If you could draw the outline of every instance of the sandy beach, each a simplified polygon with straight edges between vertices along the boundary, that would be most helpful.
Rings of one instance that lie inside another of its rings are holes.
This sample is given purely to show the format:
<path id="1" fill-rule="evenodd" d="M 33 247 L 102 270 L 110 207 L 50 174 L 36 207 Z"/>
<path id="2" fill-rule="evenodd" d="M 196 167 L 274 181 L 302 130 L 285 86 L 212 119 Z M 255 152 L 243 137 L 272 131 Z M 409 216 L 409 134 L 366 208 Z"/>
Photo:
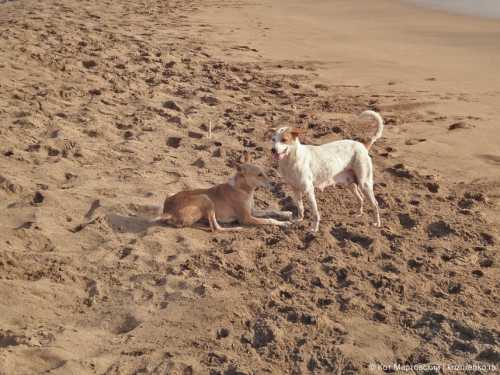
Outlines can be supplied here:
<path id="1" fill-rule="evenodd" d="M 43 1 L 0 1 L 0 340 L 0 374 L 167 374 L 171 375 L 344 374 L 382 374 L 394 364 L 436 366 L 427 373 L 449 373 L 448 365 L 476 365 L 492 374 L 500 365 L 499 296 L 500 186 L 500 43 L 500 20 L 446 12 L 390 0 L 329 1 L 267 0 L 243 1 Z M 306 206 L 306 221 L 285 228 L 261 227 L 216 234 L 197 228 L 177 229 L 154 222 L 165 197 L 178 191 L 225 182 L 234 172 L 244 149 L 272 176 L 272 188 L 257 191 L 256 206 L 295 210 L 270 154 L 269 128 L 293 124 L 306 130 L 303 142 L 314 145 L 345 138 L 363 139 L 371 131 L 354 120 L 365 108 L 379 111 L 386 121 L 385 133 L 370 152 L 375 166 L 375 194 L 381 208 L 382 228 L 371 227 L 371 211 L 358 218 L 356 200 L 346 188 L 332 187 L 316 194 L 323 218 L 317 235 L 307 233 L 310 211 Z"/>
<path id="2" fill-rule="evenodd" d="M 499 21 L 449 14 L 387 0 L 374 2 L 367 0 L 352 2 L 340 2 L 316 1 L 312 3 L 299 1 L 259 1 L 245 7 L 213 6 L 202 11 L 201 20 L 216 26 L 210 37 L 215 41 L 237 43 L 244 40 L 259 52 L 242 56 L 230 51 L 236 59 L 307 62 L 316 66 L 317 81 L 340 87 L 353 87 L 352 93 L 376 96 L 377 107 L 387 110 L 406 107 L 420 117 L 386 133 L 401 159 L 428 173 L 439 172 L 456 181 L 470 181 L 477 178 L 497 179 L 499 158 L 498 147 L 500 140 L 500 78 L 497 71 L 500 64 Z M 473 128 L 466 132 L 448 132 L 448 126 L 455 121 L 468 121 Z M 414 138 L 427 140 L 407 147 L 405 143 Z"/>

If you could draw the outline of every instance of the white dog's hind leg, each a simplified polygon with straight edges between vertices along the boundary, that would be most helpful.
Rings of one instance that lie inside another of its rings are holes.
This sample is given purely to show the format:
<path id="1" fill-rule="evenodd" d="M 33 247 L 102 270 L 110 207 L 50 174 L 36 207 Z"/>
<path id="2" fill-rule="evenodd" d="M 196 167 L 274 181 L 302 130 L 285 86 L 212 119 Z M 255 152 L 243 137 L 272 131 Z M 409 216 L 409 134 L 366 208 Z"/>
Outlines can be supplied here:
<path id="1" fill-rule="evenodd" d="M 310 187 L 306 192 L 309 202 L 313 212 L 313 222 L 311 227 L 311 231 L 313 232 L 317 232 L 319 230 L 320 216 L 315 196 L 314 187 Z"/>
<path id="2" fill-rule="evenodd" d="M 293 189 L 293 199 L 295 204 L 296 204 L 298 211 L 298 216 L 297 221 L 302 221 L 304 218 L 304 208 L 302 196 L 302 191 Z"/>
<path id="3" fill-rule="evenodd" d="M 361 184 L 361 188 L 362 192 L 366 195 L 372 205 L 374 209 L 375 222 L 374 225 L 380 228 L 381 224 L 381 223 L 378 203 L 375 197 L 373 189 L 373 184 L 372 184 L 368 182 L 365 182 Z"/>
<path id="4" fill-rule="evenodd" d="M 364 199 L 356 183 L 355 183 L 351 185 L 350 184 L 350 189 L 353 193 L 357 199 L 359 203 L 359 213 L 355 216 L 360 217 L 363 215 L 363 207 Z"/>

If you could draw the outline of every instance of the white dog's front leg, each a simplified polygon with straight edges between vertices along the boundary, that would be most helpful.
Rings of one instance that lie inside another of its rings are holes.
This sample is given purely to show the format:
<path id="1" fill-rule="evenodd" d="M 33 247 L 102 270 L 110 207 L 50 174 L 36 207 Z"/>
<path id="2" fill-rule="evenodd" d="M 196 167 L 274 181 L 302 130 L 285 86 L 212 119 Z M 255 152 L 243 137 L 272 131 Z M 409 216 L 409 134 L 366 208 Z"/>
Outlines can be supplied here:
<path id="1" fill-rule="evenodd" d="M 319 229 L 320 216 L 315 196 L 314 187 L 311 187 L 307 189 L 306 193 L 311 207 L 313 212 L 313 222 L 311 227 L 311 231 L 316 233 Z"/>
<path id="2" fill-rule="evenodd" d="M 293 189 L 293 193 L 293 197 L 292 197 L 297 207 L 298 211 L 298 216 L 297 221 L 302 221 L 304 218 L 304 207 L 302 197 L 302 191 Z"/>

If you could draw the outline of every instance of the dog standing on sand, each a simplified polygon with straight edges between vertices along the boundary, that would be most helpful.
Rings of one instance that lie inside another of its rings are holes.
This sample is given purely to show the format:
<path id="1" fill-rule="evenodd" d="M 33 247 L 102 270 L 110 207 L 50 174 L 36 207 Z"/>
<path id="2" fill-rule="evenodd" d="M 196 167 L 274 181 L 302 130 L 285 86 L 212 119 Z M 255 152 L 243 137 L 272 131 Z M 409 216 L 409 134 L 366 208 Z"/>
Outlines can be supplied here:
<path id="1" fill-rule="evenodd" d="M 374 142 L 381 137 L 384 125 L 382 117 L 376 112 L 368 110 L 361 113 L 360 119 L 368 119 L 377 122 L 377 131 L 367 144 L 352 140 L 344 140 L 336 141 L 317 146 L 300 144 L 299 135 L 303 133 L 302 129 L 286 127 L 279 128 L 272 137 L 272 152 L 279 164 L 279 171 L 283 179 L 291 186 L 294 200 L 298 208 L 298 220 L 302 220 L 304 216 L 304 208 L 302 198 L 305 194 L 312 208 L 313 214 L 313 220 L 311 231 L 316 232 L 319 228 L 320 217 L 315 196 L 315 188 L 322 190 L 328 186 L 338 184 L 349 185 L 359 202 L 359 216 L 363 215 L 363 194 L 368 198 L 374 209 L 375 225 L 379 227 L 381 225 L 378 204 L 373 191 L 373 166 L 369 151 Z"/>
<path id="2" fill-rule="evenodd" d="M 289 221 L 281 221 L 271 218 L 265 218 L 264 216 L 273 215 L 288 220 L 292 218 L 292 213 L 288 211 L 264 210 L 258 210 L 254 208 L 254 193 L 257 188 L 269 185 L 269 179 L 260 167 L 249 164 L 249 154 L 244 154 L 244 163 L 238 166 L 236 174 L 226 183 L 218 185 L 208 189 L 201 189 L 179 192 L 167 198 L 164 203 L 163 212 L 159 219 L 167 222 L 177 227 L 191 226 L 202 219 L 207 219 L 212 231 L 228 231 L 241 230 L 241 227 L 221 227 L 219 223 L 231 223 L 236 221 L 242 225 L 262 225 L 266 224 L 282 226 L 290 225 Z"/>

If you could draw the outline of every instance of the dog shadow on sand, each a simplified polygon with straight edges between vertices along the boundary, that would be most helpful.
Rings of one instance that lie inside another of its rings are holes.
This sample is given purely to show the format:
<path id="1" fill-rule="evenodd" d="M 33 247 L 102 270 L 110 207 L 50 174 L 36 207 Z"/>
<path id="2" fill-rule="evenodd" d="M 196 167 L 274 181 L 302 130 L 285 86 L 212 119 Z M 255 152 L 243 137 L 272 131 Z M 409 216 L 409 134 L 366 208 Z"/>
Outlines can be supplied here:
<path id="1" fill-rule="evenodd" d="M 152 219 L 146 217 L 134 216 L 127 216 L 110 212 L 106 214 L 105 218 L 107 222 L 113 230 L 122 233 L 131 233 L 136 234 L 145 233 L 149 229 L 156 226 L 165 226 L 165 223 L 158 220 Z"/>
<path id="2" fill-rule="evenodd" d="M 88 226 L 96 223 L 103 222 L 115 232 L 137 234 L 145 234 L 151 227 L 164 227 L 168 225 L 158 217 L 161 207 L 150 205 L 151 206 L 141 205 L 134 205 L 130 206 L 132 214 L 128 215 L 118 212 L 112 208 L 102 206 L 100 200 L 94 200 L 84 217 L 85 221 L 72 228 L 71 232 L 76 233 L 84 229 Z"/>
<path id="3" fill-rule="evenodd" d="M 86 228 L 87 226 L 99 223 L 104 223 L 115 232 L 121 233 L 140 234 L 145 235 L 149 229 L 154 227 L 173 228 L 177 227 L 170 224 L 159 217 L 161 211 L 161 207 L 153 205 L 129 205 L 128 207 L 132 213 L 128 215 L 119 212 L 115 209 L 102 206 L 99 200 L 94 200 L 84 217 L 85 221 L 70 229 L 71 232 L 76 233 Z M 192 227 L 205 231 L 211 231 L 208 222 L 202 221 Z"/>

